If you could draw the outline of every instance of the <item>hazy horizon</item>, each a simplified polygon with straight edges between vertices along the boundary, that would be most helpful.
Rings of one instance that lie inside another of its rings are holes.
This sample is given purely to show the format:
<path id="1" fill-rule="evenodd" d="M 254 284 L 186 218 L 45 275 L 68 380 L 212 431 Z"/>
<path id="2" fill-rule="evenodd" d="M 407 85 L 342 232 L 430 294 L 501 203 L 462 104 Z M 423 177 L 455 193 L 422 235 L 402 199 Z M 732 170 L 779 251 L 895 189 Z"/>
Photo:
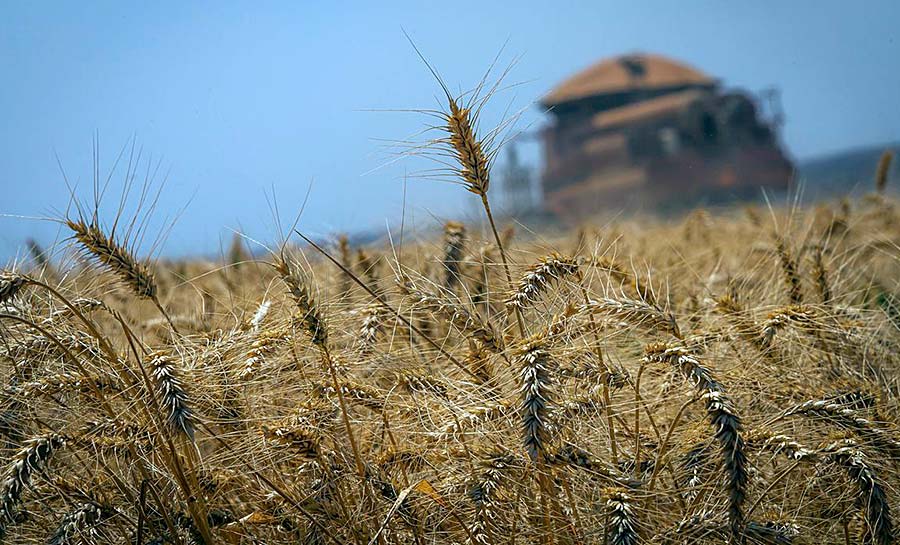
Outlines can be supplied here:
<path id="1" fill-rule="evenodd" d="M 318 5 L 272 2 L 253 6 L 236 3 L 4 3 L 5 18 L 0 24 L 0 67 L 9 82 L 0 91 L 8 112 L 0 146 L 5 198 L 0 215 L 47 216 L 64 211 L 70 197 L 56 158 L 82 198 L 90 197 L 93 137 L 99 133 L 102 174 L 131 138 L 160 166 L 158 180 L 167 179 L 158 207 L 159 220 L 187 206 L 164 245 L 166 255 L 212 254 L 228 242 L 231 228 L 268 241 L 277 235 L 270 207 L 273 191 L 283 220 L 292 219 L 313 184 L 301 226 L 312 234 L 384 228 L 386 219 L 399 224 L 404 176 L 428 166 L 417 160 L 394 161 L 397 149 L 386 144 L 412 136 L 428 122 L 427 116 L 386 110 L 435 107 L 439 88 L 405 37 L 405 30 L 454 91 L 474 87 L 499 51 L 501 68 L 512 65 L 507 89 L 497 95 L 485 115 L 486 127 L 509 111 L 523 111 L 518 128 L 538 127 L 545 119 L 533 102 L 563 79 L 602 58 L 632 51 L 662 53 L 719 78 L 725 86 L 757 91 L 773 86 L 780 89 L 786 120 L 782 136 L 791 155 L 803 159 L 846 149 L 900 141 L 900 110 L 897 106 L 900 4 L 886 1 L 854 6 L 836 2 L 756 3 L 735 8 L 715 2 L 615 4 L 611 3 L 455 3 L 450 7 L 417 3 Z M 411 179 L 405 192 L 409 219 L 463 215 L 471 196 L 451 184 Z M 29 235 L 46 245 L 58 237 L 53 222 L 0 216 L 0 255 L 11 259 Z M 118 197 L 114 186 L 104 208 L 114 212 Z M 525 161 L 538 167 L 534 146 L 524 152 Z M 466 36 L 453 26 L 465 18 Z"/>

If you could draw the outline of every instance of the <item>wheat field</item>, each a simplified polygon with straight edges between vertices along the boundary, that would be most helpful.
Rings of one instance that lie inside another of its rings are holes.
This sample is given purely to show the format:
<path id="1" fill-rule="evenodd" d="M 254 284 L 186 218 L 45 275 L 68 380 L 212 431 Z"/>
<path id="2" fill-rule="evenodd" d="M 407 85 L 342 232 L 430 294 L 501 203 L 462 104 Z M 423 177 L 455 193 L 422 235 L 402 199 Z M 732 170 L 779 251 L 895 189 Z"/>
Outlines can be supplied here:
<path id="1" fill-rule="evenodd" d="M 292 230 L 266 255 L 249 254 L 239 238 L 225 260 L 152 261 L 137 257 L 134 233 L 124 225 L 104 225 L 89 206 L 59 220 L 71 237 L 52 253 L 42 250 L 0 276 L 0 457 L 0 540 L 5 543 L 236 544 L 240 543 L 463 544 L 808 543 L 812 544 L 893 543 L 900 477 L 898 356 L 900 219 L 896 202 L 886 195 L 887 156 L 868 197 L 813 206 L 761 206 L 692 212 L 680 219 L 618 219 L 540 237 L 493 216 L 489 197 L 492 141 L 478 136 L 477 108 L 448 95 L 434 142 L 452 177 L 484 205 L 484 223 L 446 222 L 443 237 L 353 247 L 346 237 L 315 242 Z"/>

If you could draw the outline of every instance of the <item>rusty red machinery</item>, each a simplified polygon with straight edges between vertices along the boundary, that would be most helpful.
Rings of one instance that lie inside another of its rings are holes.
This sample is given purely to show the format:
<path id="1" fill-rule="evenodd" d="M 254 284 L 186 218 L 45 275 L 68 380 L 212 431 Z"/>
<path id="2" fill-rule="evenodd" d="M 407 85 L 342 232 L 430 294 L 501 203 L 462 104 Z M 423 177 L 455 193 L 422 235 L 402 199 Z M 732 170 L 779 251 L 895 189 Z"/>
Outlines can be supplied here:
<path id="1" fill-rule="evenodd" d="M 759 196 L 762 187 L 779 192 L 787 189 L 794 169 L 778 141 L 779 114 L 764 120 L 756 97 L 741 91 L 723 91 L 719 82 L 695 69 L 659 55 L 631 54 L 601 61 L 563 82 L 544 97 L 541 103 L 551 116 L 552 121 L 541 132 L 544 150 L 543 192 L 545 209 L 566 221 L 575 222 L 608 208 L 667 209 L 703 201 L 715 202 Z"/>

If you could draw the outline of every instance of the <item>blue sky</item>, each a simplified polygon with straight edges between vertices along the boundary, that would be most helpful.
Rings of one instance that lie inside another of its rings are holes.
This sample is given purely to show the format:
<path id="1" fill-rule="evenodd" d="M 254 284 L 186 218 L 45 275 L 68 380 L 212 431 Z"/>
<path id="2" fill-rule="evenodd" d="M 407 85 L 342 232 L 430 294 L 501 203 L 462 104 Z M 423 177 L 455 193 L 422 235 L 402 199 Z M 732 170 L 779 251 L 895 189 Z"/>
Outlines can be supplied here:
<path id="1" fill-rule="evenodd" d="M 159 178 L 167 180 L 157 208 L 161 217 L 185 210 L 164 243 L 165 254 L 215 254 L 234 228 L 268 241 L 276 235 L 269 196 L 274 191 L 282 217 L 294 216 L 312 183 L 301 227 L 314 234 L 397 225 L 402 203 L 404 173 L 422 169 L 421 161 L 393 161 L 398 151 L 385 143 L 413 135 L 428 120 L 422 116 L 385 110 L 435 107 L 438 88 L 402 33 L 404 28 L 453 89 L 472 88 L 503 44 L 502 65 L 517 61 L 507 82 L 519 84 L 499 95 L 486 112 L 486 123 L 500 118 L 506 109 L 525 109 L 519 126 L 539 124 L 542 117 L 532 103 L 563 78 L 603 57 L 631 51 L 659 52 L 678 58 L 722 79 L 727 86 L 757 90 L 774 85 L 781 89 L 787 120 L 783 136 L 794 157 L 808 157 L 850 147 L 900 140 L 900 3 L 895 1 L 693 2 L 518 2 L 245 2 L 3 2 L 0 24 L 0 103 L 5 113 L 0 138 L 0 215 L 51 216 L 65 210 L 70 198 L 56 156 L 81 197 L 90 197 L 92 135 L 99 134 L 102 171 L 110 167 L 117 152 L 132 138 L 161 165 Z M 459 214 L 471 197 L 455 186 L 411 179 L 406 198 L 409 215 L 426 222 Z M 28 235 L 48 245 L 58 234 L 58 225 L 45 221 L 0 216 L 0 256 L 12 257 Z"/>

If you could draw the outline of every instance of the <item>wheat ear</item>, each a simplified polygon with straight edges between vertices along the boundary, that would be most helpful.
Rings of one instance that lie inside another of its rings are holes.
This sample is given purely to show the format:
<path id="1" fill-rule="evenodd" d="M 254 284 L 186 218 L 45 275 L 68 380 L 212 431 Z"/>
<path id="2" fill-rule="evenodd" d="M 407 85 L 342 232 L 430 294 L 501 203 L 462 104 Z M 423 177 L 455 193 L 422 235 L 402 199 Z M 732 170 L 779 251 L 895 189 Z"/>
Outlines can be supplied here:
<path id="1" fill-rule="evenodd" d="M 859 416 L 851 409 L 833 400 L 811 400 L 785 411 L 784 416 L 802 415 L 809 417 L 818 417 L 832 422 L 842 428 L 853 432 L 887 454 L 892 457 L 900 457 L 900 442 L 890 437 L 885 430 L 874 427 L 872 422 L 865 418 Z"/>
<path id="2" fill-rule="evenodd" d="M 883 194 L 886 189 L 889 177 L 890 168 L 893 161 L 893 152 L 887 149 L 880 157 L 876 171 L 875 180 L 875 186 L 878 194 Z"/>
<path id="3" fill-rule="evenodd" d="M 151 374 L 157 389 L 156 394 L 162 407 L 166 412 L 166 421 L 169 428 L 174 434 L 183 436 L 194 442 L 194 436 L 196 419 L 188 403 L 188 396 L 179 377 L 175 363 L 172 357 L 162 352 L 156 352 L 150 355 Z"/>
<path id="4" fill-rule="evenodd" d="M 147 265 L 137 260 L 130 250 L 105 234 L 96 223 L 88 224 L 80 220 L 66 220 L 66 224 L 73 232 L 75 238 L 86 252 L 119 276 L 120 280 L 130 288 L 134 294 L 141 298 L 156 299 L 158 289 L 155 277 Z"/>
<path id="5" fill-rule="evenodd" d="M 890 508 L 884 488 L 869 464 L 863 452 L 857 448 L 853 441 L 844 441 L 828 445 L 824 450 L 830 460 L 837 465 L 845 469 L 851 481 L 856 485 L 858 492 L 856 504 L 863 511 L 866 523 L 864 543 L 875 543 L 879 545 L 888 545 L 893 543 L 893 529 Z"/>
<path id="6" fill-rule="evenodd" d="M 271 301 L 267 300 L 263 300 L 257 308 L 257 309 L 253 316 L 249 322 L 250 329 L 255 332 L 259 330 L 260 326 L 267 316 L 271 306 Z"/>
<path id="7" fill-rule="evenodd" d="M 80 243 L 84 252 L 106 267 L 119 277 L 120 281 L 130 288 L 137 297 L 151 300 L 169 324 L 173 331 L 178 332 L 172 320 L 162 306 L 158 298 L 158 286 L 155 276 L 147 264 L 136 259 L 129 248 L 104 233 L 97 223 L 86 224 L 84 220 L 80 218 L 76 220 L 67 219 L 66 224 L 74 234 L 74 238 Z"/>
<path id="8" fill-rule="evenodd" d="M 544 337 L 537 336 L 532 338 L 519 349 L 518 356 L 521 367 L 520 375 L 521 383 L 522 438 L 527 453 L 534 462 L 543 458 L 548 437 L 549 399 L 551 395 L 551 387 L 550 368 L 552 364 Z"/>
<path id="9" fill-rule="evenodd" d="M 460 266 L 462 261 L 466 238 L 466 234 L 465 227 L 462 223 L 450 221 L 445 224 L 444 229 L 444 254 L 442 260 L 442 265 L 446 272 L 444 283 L 444 287 L 452 291 L 460 282 Z"/>
<path id="10" fill-rule="evenodd" d="M 376 303 L 370 303 L 365 308 L 363 312 L 364 316 L 362 325 L 359 331 L 359 339 L 361 351 L 364 355 L 370 353 L 376 345 L 379 334 L 383 328 L 383 321 L 385 312 L 382 306 Z"/>
<path id="11" fill-rule="evenodd" d="M 833 295 L 828 276 L 828 272 L 824 262 L 823 249 L 821 245 L 817 245 L 813 248 L 812 259 L 812 274 L 816 289 L 822 304 L 827 305 L 832 302 Z"/>
<path id="12" fill-rule="evenodd" d="M 526 341 L 517 353 L 520 365 L 522 437 L 525 449 L 537 469 L 545 531 L 553 532 L 548 499 L 555 496 L 550 479 L 544 469 L 547 456 L 545 451 L 549 437 L 549 406 L 551 394 L 551 378 L 550 374 L 552 362 L 547 346 L 547 339 L 541 335 L 536 335 Z"/>
<path id="13" fill-rule="evenodd" d="M 275 264 L 275 268 L 287 287 L 301 315 L 301 323 L 309 334 L 312 342 L 319 350 L 331 379 L 331 384 L 338 396 L 343 423 L 351 448 L 359 477 L 365 476 L 365 468 L 349 418 L 347 405 L 344 394 L 339 382 L 335 363 L 328 346 L 328 332 L 319 307 L 313 298 L 307 279 L 302 275 L 282 256 Z"/>
<path id="14" fill-rule="evenodd" d="M 608 533 L 607 533 L 610 545 L 636 545 L 638 542 L 638 537 L 634 512 L 631 503 L 631 498 L 621 489 L 613 489 L 606 492 L 607 499 L 606 504 L 609 514 Z"/>
<path id="15" fill-rule="evenodd" d="M 95 501 L 89 501 L 82 504 L 64 516 L 58 528 L 47 542 L 47 545 L 66 545 L 79 542 L 78 535 L 93 534 L 94 527 L 116 514 L 114 510 Z"/>
<path id="16" fill-rule="evenodd" d="M 761 339 L 761 347 L 769 347 L 776 334 L 790 324 L 795 324 L 808 331 L 812 331 L 816 329 L 816 324 L 815 315 L 811 309 L 797 305 L 790 305 L 772 311 L 767 317 L 762 326 Z"/>
<path id="17" fill-rule="evenodd" d="M 506 301 L 507 305 L 523 310 L 529 307 L 539 299 L 540 295 L 549 289 L 554 282 L 568 276 L 578 275 L 579 270 L 578 263 L 573 259 L 556 254 L 552 254 L 543 258 L 536 264 L 530 267 L 521 278 L 515 290 Z"/>
<path id="18" fill-rule="evenodd" d="M 58 372 L 34 381 L 25 382 L 16 387 L 15 391 L 26 398 L 39 394 L 47 396 L 51 396 L 73 391 L 93 396 L 97 390 L 104 392 L 122 391 L 122 385 L 117 381 L 108 377 L 100 376 L 83 377 L 77 374 L 65 372 Z"/>
<path id="19" fill-rule="evenodd" d="M 513 404 L 506 402 L 499 403 L 491 403 L 476 407 L 466 409 L 464 413 L 456 418 L 453 422 L 443 426 L 440 432 L 434 436 L 433 440 L 452 438 L 458 438 L 463 434 L 474 429 L 478 426 L 485 423 L 498 420 L 507 416 L 514 412 L 517 408 Z"/>
<path id="20" fill-rule="evenodd" d="M 583 309 L 591 314 L 601 314 L 620 321 L 651 333 L 656 333 L 660 332 L 667 333 L 679 338 L 681 337 L 680 329 L 674 315 L 646 302 L 632 299 L 622 299 L 603 298 L 596 300 L 590 300 L 584 305 Z"/>
<path id="21" fill-rule="evenodd" d="M 0 273 L 0 304 L 6 303 L 13 299 L 27 283 L 27 278 L 21 275 L 3 272 L 4 273 Z"/>
<path id="22" fill-rule="evenodd" d="M 319 439 L 314 431 L 305 427 L 297 426 L 283 426 L 272 428 L 263 425 L 262 430 L 265 437 L 290 448 L 302 456 L 311 460 L 317 459 L 321 453 L 321 449 Z"/>
<path id="23" fill-rule="evenodd" d="M 783 237 L 777 237 L 776 242 L 776 253 L 779 259 L 786 286 L 788 292 L 789 302 L 794 305 L 800 305 L 803 301 L 803 297 L 801 281 L 798 271 L 798 266 Z"/>
<path id="24" fill-rule="evenodd" d="M 0 491 L 0 540 L 4 537 L 8 526 L 16 521 L 15 512 L 16 507 L 22 500 L 23 491 L 30 486 L 33 474 L 42 470 L 52 456 L 65 445 L 65 436 L 56 434 L 31 439 L 17 454 L 12 463 L 8 466 L 3 478 Z"/>
<path id="25" fill-rule="evenodd" d="M 324 321 L 319 308 L 310 290 L 308 278 L 283 257 L 276 261 L 275 268 L 287 288 L 299 311 L 300 323 L 310 336 L 313 344 L 321 348 L 326 346 L 328 338 Z"/>
<path id="26" fill-rule="evenodd" d="M 481 462 L 481 472 L 468 492 L 469 497 L 475 506 L 474 518 L 470 530 L 472 545 L 494 545 L 498 512 L 496 505 L 497 492 L 505 477 L 505 471 L 513 461 L 511 456 L 504 454 L 500 454 L 491 457 Z"/>
<path id="27" fill-rule="evenodd" d="M 341 234 L 338 238 L 338 250 L 341 262 L 346 268 L 352 268 L 352 255 L 349 240 L 346 234 Z M 341 274 L 339 285 L 341 293 L 348 294 L 352 287 L 352 282 L 346 274 Z"/>
<path id="28" fill-rule="evenodd" d="M 343 265 L 320 246 L 300 232 L 295 230 L 295 233 L 337 267 L 344 273 L 350 277 L 350 279 L 362 288 L 374 299 L 417 335 L 445 357 L 454 365 L 473 378 L 477 378 L 474 374 L 439 343 L 424 333 L 421 329 L 411 322 L 401 313 L 387 302 L 378 293 L 368 286 L 353 273 L 353 271 Z"/>
<path id="29" fill-rule="evenodd" d="M 274 353 L 285 343 L 290 339 L 290 329 L 287 327 L 275 327 L 259 331 L 250 348 L 246 355 L 238 375 L 242 379 L 249 379 L 256 375 L 264 363 L 266 357 Z"/>
<path id="30" fill-rule="evenodd" d="M 645 351 L 645 362 L 666 362 L 681 373 L 702 394 L 710 423 L 715 431 L 715 436 L 720 445 L 729 496 L 729 504 L 728 513 L 731 533 L 734 539 L 739 541 L 744 525 L 743 505 L 746 498 L 749 480 L 749 470 L 742 433 L 742 424 L 723 388 L 713 377 L 711 373 L 688 350 L 680 346 L 661 343 L 648 346 Z"/>

